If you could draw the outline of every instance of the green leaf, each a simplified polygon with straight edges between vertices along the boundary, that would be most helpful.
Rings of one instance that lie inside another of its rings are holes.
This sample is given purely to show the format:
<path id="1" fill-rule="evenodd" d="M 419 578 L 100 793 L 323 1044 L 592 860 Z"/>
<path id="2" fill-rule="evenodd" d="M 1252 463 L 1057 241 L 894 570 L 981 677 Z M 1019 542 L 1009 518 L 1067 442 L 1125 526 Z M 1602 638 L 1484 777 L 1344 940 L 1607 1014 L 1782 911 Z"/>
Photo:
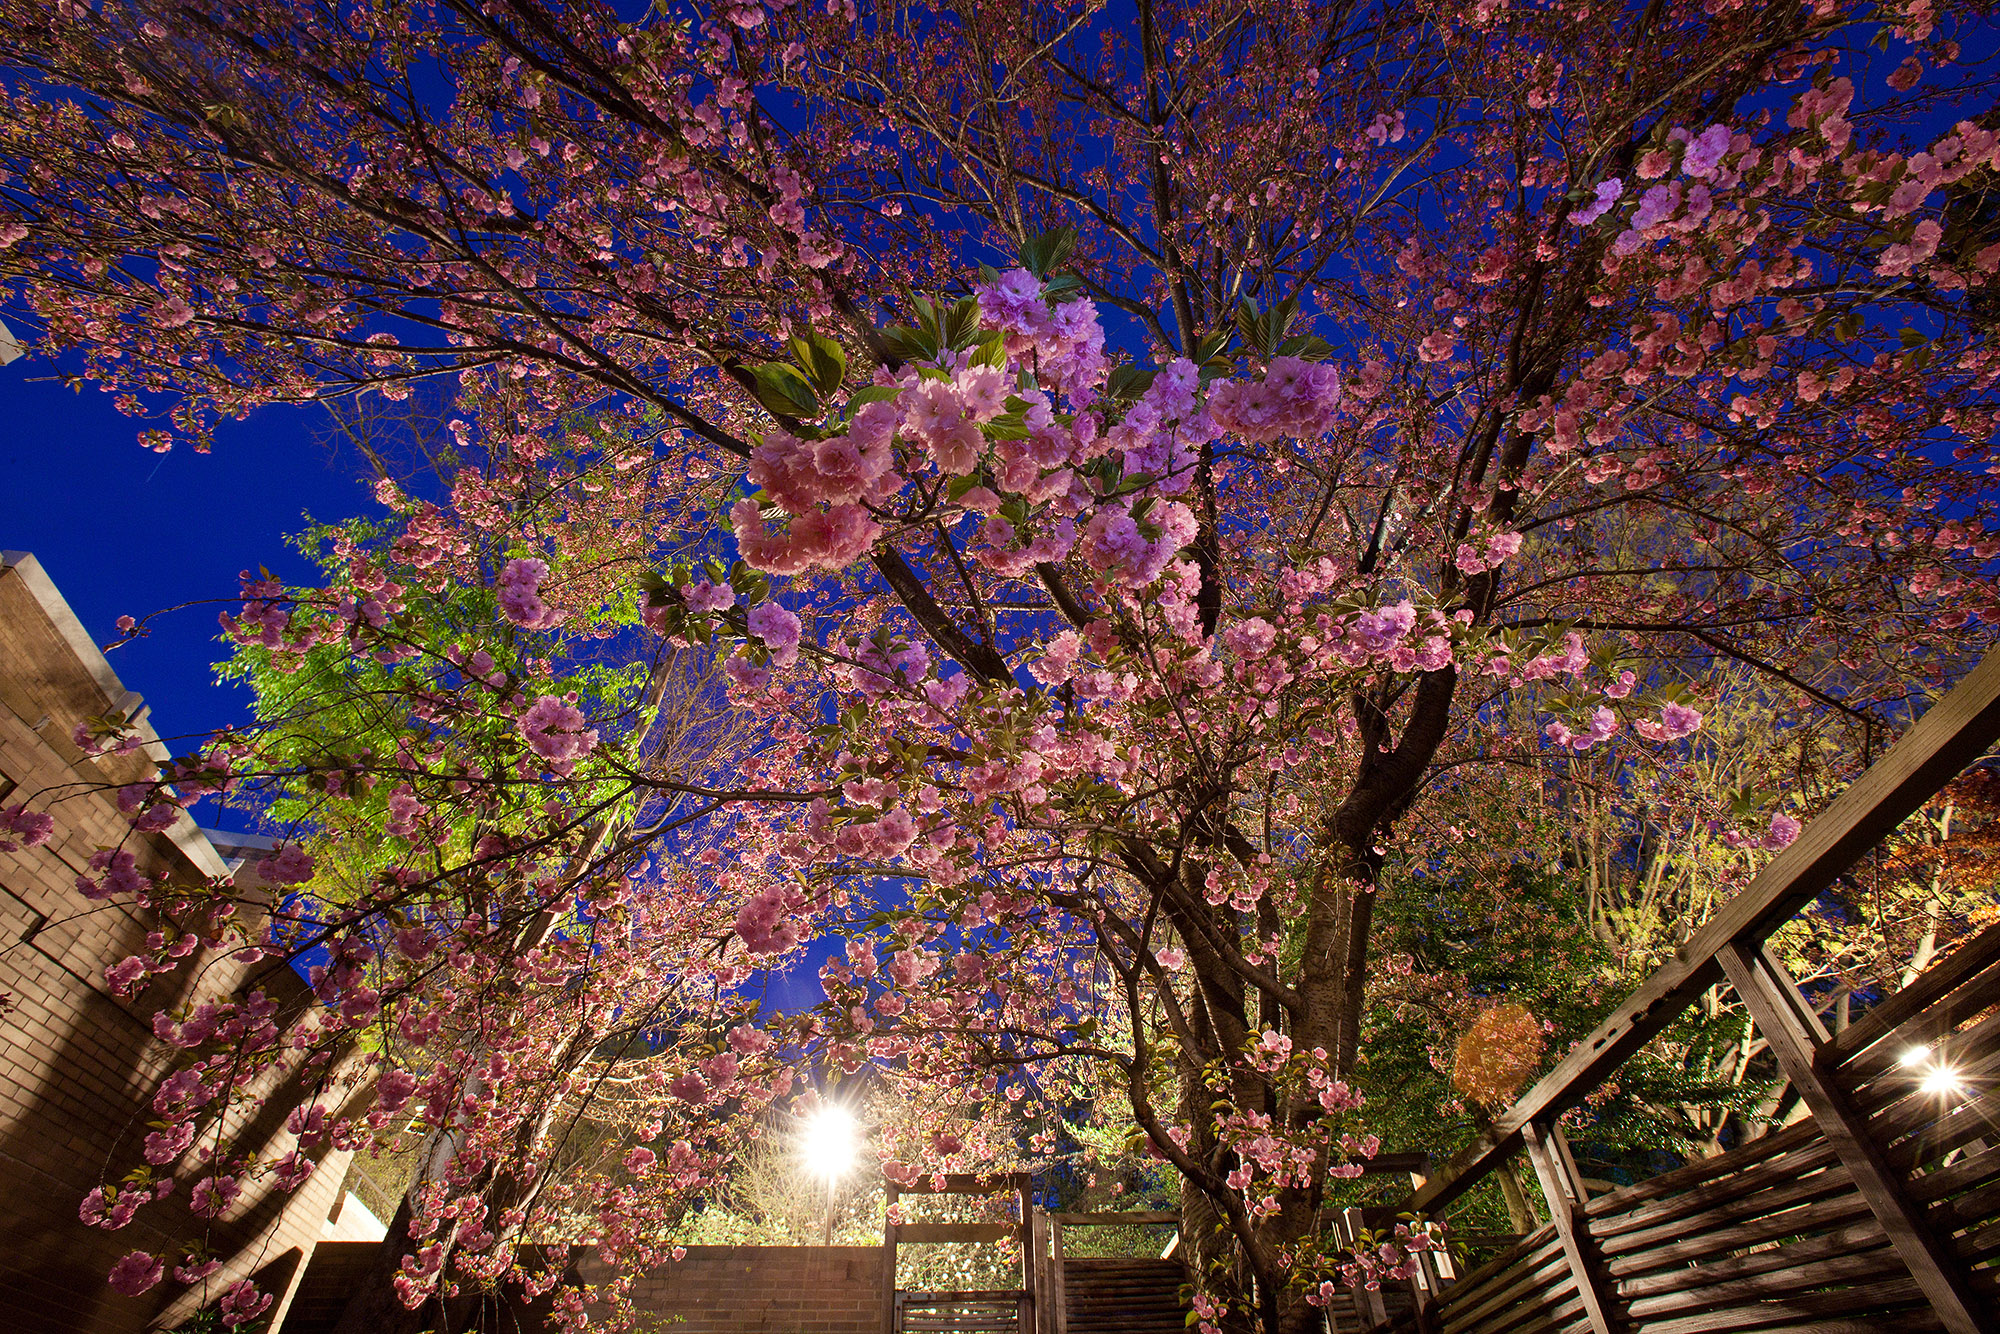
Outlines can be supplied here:
<path id="1" fill-rule="evenodd" d="M 989 438 L 997 440 L 1019 440 L 1027 438 L 1028 434 L 1023 414 L 1016 412 L 1009 412 L 994 418 L 984 425 L 984 432 Z"/>
<path id="2" fill-rule="evenodd" d="M 763 406 L 777 416 L 798 419 L 809 419 L 819 415 L 819 402 L 812 386 L 796 368 L 780 363 L 766 363 L 753 368 L 753 392 Z"/>
<path id="3" fill-rule="evenodd" d="M 1142 367 L 1132 362 L 1113 368 L 1107 380 L 1107 391 L 1113 398 L 1122 400 L 1135 399 L 1144 393 L 1156 377 L 1158 368 Z"/>
<path id="4" fill-rule="evenodd" d="M 846 401 L 850 413 L 857 408 L 873 402 L 894 400 L 902 391 L 899 386 L 871 385 L 854 392 Z"/>
<path id="5" fill-rule="evenodd" d="M 794 335 L 788 342 L 808 378 L 821 395 L 831 395 L 838 390 L 845 378 L 847 363 L 845 352 L 835 340 L 823 334 L 810 330 L 802 337 Z"/>
<path id="6" fill-rule="evenodd" d="M 1064 225 L 1046 230 L 1029 239 L 1022 248 L 1020 256 L 1023 265 L 1038 278 L 1046 278 L 1050 272 L 1060 267 L 1074 250 L 1075 236 L 1073 228 Z"/>
<path id="7" fill-rule="evenodd" d="M 1284 336 L 1298 315 L 1300 303 L 1296 293 L 1285 298 L 1273 311 L 1271 346 L 1275 347 Z"/>
<path id="8" fill-rule="evenodd" d="M 978 328 L 978 304 L 976 298 L 967 295 L 955 303 L 944 320 L 942 329 L 944 346 L 957 350 L 967 345 Z"/>
<path id="9" fill-rule="evenodd" d="M 1302 335 L 1286 338 L 1276 349 L 1276 355 L 1290 356 L 1310 361 L 1324 361 L 1334 354 L 1334 347 L 1325 340 L 1315 335 Z"/>
<path id="10" fill-rule="evenodd" d="M 822 394 L 831 394 L 837 391 L 845 378 L 848 364 L 846 354 L 837 341 L 826 335 L 815 332 L 808 335 L 816 352 L 817 372 L 814 378 L 816 386 Z"/>
<path id="11" fill-rule="evenodd" d="M 905 326 L 891 326 L 882 331 L 884 342 L 892 354 L 902 361 L 934 360 L 940 349 L 937 338 L 926 330 Z"/>
<path id="12" fill-rule="evenodd" d="M 1247 296 L 1242 298 L 1235 313 L 1235 323 L 1238 336 L 1246 347 L 1253 348 L 1260 347 L 1260 311 L 1254 299 Z"/>
<path id="13" fill-rule="evenodd" d="M 1003 367 L 1006 359 L 1004 334 L 997 330 L 991 330 L 982 336 L 979 342 L 977 351 L 971 359 L 971 365 L 978 366 Z"/>

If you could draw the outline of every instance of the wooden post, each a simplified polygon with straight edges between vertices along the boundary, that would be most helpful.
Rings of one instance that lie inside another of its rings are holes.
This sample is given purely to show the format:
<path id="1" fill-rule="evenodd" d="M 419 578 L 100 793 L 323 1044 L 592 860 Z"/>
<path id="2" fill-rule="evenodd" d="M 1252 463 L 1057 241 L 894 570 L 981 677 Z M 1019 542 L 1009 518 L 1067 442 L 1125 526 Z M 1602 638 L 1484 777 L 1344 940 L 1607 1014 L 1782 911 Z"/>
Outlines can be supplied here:
<path id="1" fill-rule="evenodd" d="M 1357 1319 L 1363 1331 L 1375 1331 L 1385 1329 L 1388 1323 L 1387 1310 L 1380 1289 L 1370 1290 L 1362 1285 L 1351 1289 Z M 1338 1225 L 1342 1240 L 1358 1250 L 1361 1245 L 1360 1235 L 1365 1225 L 1361 1209 L 1350 1207 L 1341 1209 Z"/>
<path id="2" fill-rule="evenodd" d="M 1440 1253 L 1425 1251 L 1414 1254 L 1414 1271 L 1410 1280 L 1419 1334 L 1441 1334 L 1442 1330 L 1438 1309 L 1449 1267 L 1449 1260 Z M 1413 1190 L 1420 1190 L 1425 1183 L 1428 1169 L 1428 1158 L 1426 1154 L 1424 1165 L 1410 1169 L 1408 1175 Z M 1441 1257 L 1445 1260 L 1442 1269 L 1437 1262 Z"/>
<path id="3" fill-rule="evenodd" d="M 1761 947 L 1733 941 L 1717 952 L 1721 966 L 1827 1142 L 1833 1147 L 1859 1191 L 1949 1334 L 1995 1334 L 1996 1326 L 1989 1307 L 1972 1293 L 1966 1272 L 1903 1190 L 1903 1179 L 1868 1132 L 1865 1116 L 1827 1072 L 1827 1038 L 1795 985 Z"/>
<path id="4" fill-rule="evenodd" d="M 1049 1300 L 1051 1311 L 1050 1326 L 1053 1334 L 1068 1334 L 1066 1283 L 1064 1271 L 1064 1237 L 1062 1220 L 1052 1215 L 1048 1219 L 1050 1241 L 1050 1273 Z"/>
<path id="5" fill-rule="evenodd" d="M 1583 1218 L 1585 1192 L 1565 1139 L 1553 1123 L 1532 1120 L 1523 1130 L 1523 1141 L 1538 1179 L 1553 1224 L 1558 1235 L 1592 1334 L 1613 1334 L 1614 1324 L 1596 1273 L 1594 1249 Z"/>
<path id="6" fill-rule="evenodd" d="M 900 1314 L 901 1299 L 897 1284 L 898 1227 L 894 1220 L 894 1211 L 899 1198 L 899 1187 L 893 1182 L 885 1182 L 885 1216 L 884 1229 L 885 1275 L 884 1326 L 885 1334 L 898 1334 L 901 1325 Z"/>
<path id="7" fill-rule="evenodd" d="M 1038 1251 L 1031 1178 L 1023 1174 L 1016 1177 L 1015 1181 L 1020 1220 L 1022 1279 L 1024 1295 L 1020 1316 L 1020 1334 L 1040 1334 L 1040 1308 L 1038 1284 L 1041 1268 Z"/>

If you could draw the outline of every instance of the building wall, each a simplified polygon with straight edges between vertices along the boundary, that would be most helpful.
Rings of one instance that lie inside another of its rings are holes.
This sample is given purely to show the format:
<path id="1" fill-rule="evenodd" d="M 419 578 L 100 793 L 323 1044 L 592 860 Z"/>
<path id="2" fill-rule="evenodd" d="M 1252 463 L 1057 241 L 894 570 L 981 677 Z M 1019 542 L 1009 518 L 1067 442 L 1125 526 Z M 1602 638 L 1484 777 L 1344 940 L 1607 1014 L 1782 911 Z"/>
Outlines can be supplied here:
<path id="1" fill-rule="evenodd" d="M 204 1173 L 192 1155 L 165 1169 L 178 1179 L 170 1199 L 144 1208 L 127 1228 L 110 1233 L 81 1224 L 76 1210 L 87 1191 L 140 1165 L 152 1094 L 181 1054 L 151 1036 L 152 1013 L 260 985 L 296 1016 L 310 1012 L 311 996 L 290 970 L 259 965 L 255 978 L 239 963 L 198 953 L 127 1001 L 104 983 L 105 968 L 139 949 L 152 925 L 142 909 L 88 900 L 75 889 L 75 878 L 98 848 L 123 844 L 148 875 L 208 878 L 227 874 L 247 849 L 217 844 L 186 818 L 165 833 L 135 838 L 115 806 L 115 786 L 152 777 L 165 753 L 143 722 L 143 701 L 124 688 L 33 558 L 9 552 L 0 557 L 0 806 L 24 802 L 55 817 L 50 843 L 0 855 L 0 1182 L 0 1328 L 21 1334 L 115 1334 L 176 1325 L 237 1277 L 259 1275 L 260 1286 L 283 1297 L 300 1273 L 338 1196 L 348 1155 L 330 1153 L 299 1191 L 287 1196 L 252 1184 L 220 1221 L 197 1218 L 185 1208 L 191 1186 Z M 170 1250 L 199 1237 L 226 1266 L 206 1291 L 183 1292 L 169 1280 L 136 1299 L 111 1291 L 104 1278 L 118 1257 L 133 1249 Z M 86 757 L 69 740 L 79 721 L 111 713 L 140 718 L 148 750 L 125 756 Z M 291 1136 L 265 1119 L 241 1124 L 272 1158 L 292 1148 Z"/>

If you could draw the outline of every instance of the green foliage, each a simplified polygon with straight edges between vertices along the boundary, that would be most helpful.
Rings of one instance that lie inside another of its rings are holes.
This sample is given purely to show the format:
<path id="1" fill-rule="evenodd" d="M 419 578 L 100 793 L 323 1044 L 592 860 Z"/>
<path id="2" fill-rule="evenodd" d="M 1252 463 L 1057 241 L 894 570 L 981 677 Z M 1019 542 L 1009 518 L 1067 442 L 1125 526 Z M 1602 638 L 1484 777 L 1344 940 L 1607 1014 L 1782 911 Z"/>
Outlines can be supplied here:
<path id="1" fill-rule="evenodd" d="M 433 736 L 462 756 L 520 755 L 524 748 L 515 717 L 496 706 L 459 711 L 445 728 L 409 714 L 410 691 L 430 689 L 458 668 L 437 655 L 454 645 L 475 645 L 493 658 L 492 670 L 514 684 L 546 672 L 548 663 L 529 660 L 530 651 L 547 655 L 546 639 L 520 637 L 501 614 L 489 581 L 447 580 L 432 592 L 424 580 L 403 581 L 403 609 L 391 620 L 394 639 L 423 649 L 404 659 L 357 652 L 343 638 L 283 656 L 265 647 L 231 643 L 231 656 L 216 666 L 219 679 L 245 684 L 252 694 L 253 733 L 271 782 L 260 791 L 269 821 L 289 830 L 384 828 L 393 783 L 358 779 L 364 769 L 380 776 L 409 737 Z M 386 833 L 375 839 L 307 839 L 322 869 L 313 890 L 321 899 L 337 900 L 343 887 L 359 893 L 389 866 L 414 860 L 442 865 L 467 860 L 479 826 L 533 824 L 534 790 L 527 786 L 476 822 L 469 812 L 439 804 L 435 809 L 456 811 L 445 838 L 408 839 Z M 339 587 L 351 561 L 341 550 L 363 552 L 393 580 L 406 573 L 387 559 L 384 527 L 357 520 L 312 526 L 294 544 L 325 573 L 329 587 Z M 647 675 L 646 662 L 583 660 L 562 663 L 563 685 L 593 717 L 614 717 L 634 703 Z M 588 794 L 609 802 L 613 789 L 609 782 Z"/>
<path id="2" fill-rule="evenodd" d="M 1368 1098 L 1367 1121 L 1389 1149 L 1428 1152 L 1441 1162 L 1476 1138 L 1484 1117 L 1500 1107 L 1475 1108 L 1453 1079 L 1472 1020 L 1483 1010 L 1503 1001 L 1523 1007 L 1541 1023 L 1540 1053 L 1526 1053 L 1520 1091 L 1574 1047 L 1641 979 L 1589 924 L 1586 897 L 1561 871 L 1517 866 L 1495 869 L 1492 879 L 1406 877 L 1386 884 L 1377 909 L 1378 924 L 1410 967 L 1375 987 L 1365 1026 L 1361 1085 Z M 1745 1035 L 1740 1012 L 1695 1008 L 1629 1062 L 1566 1122 L 1571 1145 L 1586 1175 L 1616 1181 L 1635 1181 L 1711 1151 L 1704 1126 L 1735 1112 L 1741 1125 L 1771 1092 L 1771 1084 L 1748 1078 L 1733 1057 Z M 1506 1231 L 1508 1223 L 1495 1190 L 1474 1195 L 1460 1229 Z"/>

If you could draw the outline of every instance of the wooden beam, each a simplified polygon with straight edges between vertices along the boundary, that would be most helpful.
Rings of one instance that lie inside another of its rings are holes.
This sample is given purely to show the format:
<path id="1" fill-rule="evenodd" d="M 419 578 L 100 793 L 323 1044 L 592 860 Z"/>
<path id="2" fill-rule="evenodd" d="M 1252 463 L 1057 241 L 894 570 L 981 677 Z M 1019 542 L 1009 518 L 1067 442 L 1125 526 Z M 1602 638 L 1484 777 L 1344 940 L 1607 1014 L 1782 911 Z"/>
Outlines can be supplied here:
<path id="1" fill-rule="evenodd" d="M 884 1262 L 883 1328 L 886 1334 L 899 1334 L 902 1323 L 902 1295 L 897 1285 L 899 1226 L 894 1222 L 899 1196 L 897 1184 L 885 1181 Z"/>
<path id="2" fill-rule="evenodd" d="M 1053 1276 L 1052 1293 L 1054 1334 L 1069 1334 L 1063 1232 L 1061 1217 L 1057 1215 L 1050 1215 L 1050 1263 Z"/>
<path id="3" fill-rule="evenodd" d="M 1577 1104 L 1721 977 L 1716 952 L 1735 939 L 1760 941 L 1835 881 L 1887 834 L 2000 739 L 2000 649 L 1988 654 L 1952 691 L 1921 717 L 1881 760 L 1867 770 L 1702 929 L 1514 1105 L 1497 1116 L 1489 1130 L 1397 1208 L 1433 1214 L 1467 1190 L 1520 1144 L 1523 1128 L 1536 1119 L 1550 1120 Z"/>
<path id="4" fill-rule="evenodd" d="M 1751 1017 L 1828 1142 L 1834 1147 L 1853 1182 L 1949 1334 L 1996 1334 L 1990 1310 L 1972 1293 L 1967 1273 L 1905 1192 L 1902 1177 L 1869 1134 L 1866 1119 L 1838 1084 L 1824 1075 L 1821 1053 L 1831 1051 L 1823 1030 L 1816 1034 L 1806 1021 L 1813 1017 L 1798 990 L 1760 947 L 1752 950 L 1732 941 L 1719 951 L 1719 961 Z"/>
<path id="5" fill-rule="evenodd" d="M 1523 1131 L 1524 1144 L 1535 1171 L 1592 1334 L 1614 1334 L 1614 1326 L 1598 1277 L 1595 1253 L 1581 1213 L 1587 1198 L 1568 1148 L 1557 1126 L 1539 1121 L 1530 1123 Z"/>
<path id="6" fill-rule="evenodd" d="M 1020 1238 L 1019 1226 L 1006 1223 L 952 1222 L 905 1222 L 898 1230 L 899 1244 L 930 1244 L 994 1242 Z"/>
<path id="7" fill-rule="evenodd" d="M 1025 1177 L 1017 1177 L 1015 1190 L 1019 1215 L 1018 1235 L 1020 1239 L 1023 1289 L 1026 1294 L 1020 1314 L 1020 1334 L 1038 1334 L 1040 1292 L 1037 1280 L 1041 1277 L 1041 1269 L 1031 1181 Z"/>
<path id="8" fill-rule="evenodd" d="M 1388 1324 L 1386 1304 L 1379 1288 L 1371 1290 L 1363 1285 L 1349 1288 L 1357 1320 L 1363 1333 L 1387 1329 Z M 1349 1207 L 1341 1210 L 1337 1222 L 1337 1233 L 1344 1243 L 1358 1250 L 1361 1246 L 1360 1235 L 1366 1226 L 1362 1211 L 1357 1208 Z"/>
<path id="9" fill-rule="evenodd" d="M 1919 975 L 1910 985 L 1871 1007 L 1833 1039 L 1845 1057 L 1851 1057 L 1892 1034 L 1896 1028 L 1936 1000 L 1970 980 L 2000 954 L 2000 922 L 1990 926 Z"/>

